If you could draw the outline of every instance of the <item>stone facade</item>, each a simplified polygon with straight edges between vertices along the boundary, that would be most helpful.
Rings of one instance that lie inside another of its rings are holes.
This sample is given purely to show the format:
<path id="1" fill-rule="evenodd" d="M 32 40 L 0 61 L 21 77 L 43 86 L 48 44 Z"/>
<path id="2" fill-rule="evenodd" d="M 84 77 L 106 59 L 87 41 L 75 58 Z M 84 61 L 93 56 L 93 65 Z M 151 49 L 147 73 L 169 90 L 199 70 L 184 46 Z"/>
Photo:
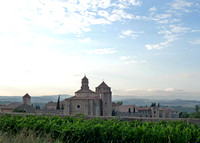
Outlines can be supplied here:
<path id="1" fill-rule="evenodd" d="M 86 76 L 82 79 L 82 84 L 81 89 L 75 92 L 75 96 L 69 98 L 64 100 L 64 115 L 73 115 L 82 114 L 92 116 L 111 116 L 112 110 L 112 95 L 111 88 L 107 86 L 105 82 L 103 82 L 97 87 L 96 88 L 96 92 L 93 91 L 89 89 L 89 82 Z"/>
<path id="2" fill-rule="evenodd" d="M 31 105 L 31 98 L 29 94 L 27 92 L 23 97 L 23 104 Z"/>
<path id="3" fill-rule="evenodd" d="M 112 114 L 116 116 L 124 116 L 135 117 L 139 117 L 156 118 L 179 118 L 179 112 L 170 108 L 166 107 L 160 107 L 156 106 L 148 107 L 138 107 L 135 105 L 120 105 L 113 102 L 112 105 Z"/>
<path id="4" fill-rule="evenodd" d="M 5 105 L 0 106 L 0 112 L 5 113 L 11 113 L 15 110 L 22 110 L 26 112 L 27 113 L 34 113 L 35 111 L 35 110 L 31 105 L 31 98 L 29 94 L 27 92 L 22 98 L 22 103 L 12 103 Z"/>

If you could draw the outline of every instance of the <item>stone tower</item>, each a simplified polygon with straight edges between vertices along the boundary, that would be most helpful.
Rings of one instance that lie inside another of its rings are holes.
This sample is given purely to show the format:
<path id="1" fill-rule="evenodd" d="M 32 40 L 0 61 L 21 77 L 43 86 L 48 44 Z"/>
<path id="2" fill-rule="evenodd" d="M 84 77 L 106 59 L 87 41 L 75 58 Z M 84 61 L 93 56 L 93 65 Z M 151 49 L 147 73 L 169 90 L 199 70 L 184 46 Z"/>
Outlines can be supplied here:
<path id="1" fill-rule="evenodd" d="M 30 105 L 31 105 L 31 98 L 29 94 L 27 92 L 23 97 L 23 104 Z"/>
<path id="2" fill-rule="evenodd" d="M 155 106 L 152 106 L 151 108 L 152 118 L 159 118 L 159 107 Z"/>
<path id="3" fill-rule="evenodd" d="M 111 88 L 107 86 L 107 85 L 104 81 L 97 87 L 96 88 L 96 93 L 100 94 L 101 102 L 102 100 L 101 107 L 102 111 L 101 115 L 104 116 L 111 116 L 112 114 L 112 95 Z"/>
<path id="4" fill-rule="evenodd" d="M 84 90 L 84 89 L 87 90 L 89 89 L 88 83 L 89 84 L 88 80 L 86 76 L 84 76 L 84 78 L 82 80 L 82 84 L 81 89 Z"/>

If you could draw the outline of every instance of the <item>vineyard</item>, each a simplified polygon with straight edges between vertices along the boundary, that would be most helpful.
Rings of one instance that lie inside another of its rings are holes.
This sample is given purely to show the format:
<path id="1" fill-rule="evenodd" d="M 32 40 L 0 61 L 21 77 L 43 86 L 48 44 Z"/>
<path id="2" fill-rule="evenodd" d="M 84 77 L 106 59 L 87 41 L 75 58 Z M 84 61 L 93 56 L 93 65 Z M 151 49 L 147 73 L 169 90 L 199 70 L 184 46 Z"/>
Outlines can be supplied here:
<path id="1" fill-rule="evenodd" d="M 168 122 L 164 121 L 154 123 L 150 122 L 132 121 L 129 122 L 115 119 L 103 119 L 105 120 L 97 119 L 93 119 L 87 120 L 82 117 L 79 118 L 73 117 L 43 116 L 34 116 L 26 115 L 28 116 L 12 115 L 2 115 L 0 118 L 0 131 L 3 133 L 9 133 L 10 135 L 17 136 L 21 131 L 26 130 L 33 132 L 39 136 L 50 136 L 52 140 L 62 142 L 66 142 L 73 143 L 77 142 L 100 143 L 108 142 L 119 143 L 123 142 L 126 143 L 161 143 L 159 142 L 168 143 L 200 143 L 200 124 L 193 125 L 189 123 L 185 123 L 181 121 Z"/>

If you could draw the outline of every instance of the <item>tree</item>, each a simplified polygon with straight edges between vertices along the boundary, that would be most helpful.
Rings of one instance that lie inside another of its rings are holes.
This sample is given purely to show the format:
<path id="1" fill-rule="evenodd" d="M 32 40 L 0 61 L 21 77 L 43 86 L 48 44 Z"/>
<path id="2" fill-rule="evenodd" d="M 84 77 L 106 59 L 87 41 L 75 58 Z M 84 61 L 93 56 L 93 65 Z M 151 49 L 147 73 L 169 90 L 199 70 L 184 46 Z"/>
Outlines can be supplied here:
<path id="1" fill-rule="evenodd" d="M 156 105 L 156 103 L 154 102 L 152 102 L 150 107 L 155 107 Z"/>
<path id="2" fill-rule="evenodd" d="M 123 105 L 123 101 L 117 101 L 117 104 L 122 105 Z"/>
<path id="3" fill-rule="evenodd" d="M 40 109 L 40 107 L 41 106 L 37 105 L 36 104 L 35 109 Z"/>
<path id="4" fill-rule="evenodd" d="M 191 115 L 186 112 L 180 112 L 179 114 L 179 118 L 189 118 L 190 116 Z"/>
<path id="5" fill-rule="evenodd" d="M 128 113 L 130 114 L 131 113 L 131 109 L 129 107 Z"/>
<path id="6" fill-rule="evenodd" d="M 195 108 L 195 110 L 198 114 L 199 111 L 199 107 L 200 109 L 199 105 L 196 105 Z"/>
<path id="7" fill-rule="evenodd" d="M 58 97 L 56 109 L 59 110 L 60 108 L 60 94 Z"/>
<path id="8" fill-rule="evenodd" d="M 133 111 L 135 114 L 135 108 L 134 106 Z"/>
<path id="9" fill-rule="evenodd" d="M 115 116 L 116 114 L 115 110 L 112 110 L 112 116 Z"/>

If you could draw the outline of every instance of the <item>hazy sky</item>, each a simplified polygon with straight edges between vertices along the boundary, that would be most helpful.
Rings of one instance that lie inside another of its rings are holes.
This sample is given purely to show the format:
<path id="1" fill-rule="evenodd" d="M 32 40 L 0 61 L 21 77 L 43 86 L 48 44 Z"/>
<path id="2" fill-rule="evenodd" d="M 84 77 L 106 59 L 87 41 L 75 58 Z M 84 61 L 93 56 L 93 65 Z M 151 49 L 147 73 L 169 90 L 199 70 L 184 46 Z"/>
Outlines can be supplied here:
<path id="1" fill-rule="evenodd" d="M 179 95 L 188 94 L 188 96 L 200 96 L 200 0 L 92 0 L 5 0 L 0 2 L 0 95 L 21 96 L 27 92 L 31 95 L 72 94 L 80 88 L 81 80 L 85 74 L 89 77 L 90 87 L 92 90 L 104 80 L 112 89 L 114 95 L 131 95 L 138 96 L 158 94 L 161 96 L 175 93 Z"/>

